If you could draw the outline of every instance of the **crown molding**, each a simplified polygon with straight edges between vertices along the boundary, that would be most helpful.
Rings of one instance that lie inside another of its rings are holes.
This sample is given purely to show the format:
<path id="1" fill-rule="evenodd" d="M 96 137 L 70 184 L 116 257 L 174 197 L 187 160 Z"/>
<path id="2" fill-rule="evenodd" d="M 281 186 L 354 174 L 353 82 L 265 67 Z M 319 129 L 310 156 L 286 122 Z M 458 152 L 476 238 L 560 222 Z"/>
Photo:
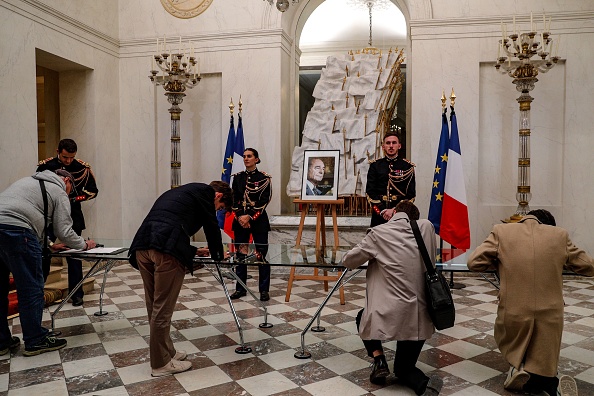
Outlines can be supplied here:
<path id="1" fill-rule="evenodd" d="M 58 11 L 37 0 L 1 0 L 0 6 L 48 28 L 56 31 L 75 40 L 82 42 L 98 50 L 113 56 L 118 56 L 119 42 L 117 38 L 112 37 Z"/>
<path id="2" fill-rule="evenodd" d="M 509 30 L 514 15 L 503 15 L 501 16 L 496 16 L 461 18 L 414 20 L 409 22 L 411 35 L 411 40 L 424 40 L 491 37 L 501 35 L 501 22 L 507 23 Z M 560 34 L 594 33 L 594 18 L 592 18 L 592 11 L 572 11 L 570 12 L 560 12 L 547 14 L 547 17 L 552 17 L 552 34 Z M 520 26 L 528 26 L 530 19 L 530 14 L 516 16 L 516 23 Z"/>

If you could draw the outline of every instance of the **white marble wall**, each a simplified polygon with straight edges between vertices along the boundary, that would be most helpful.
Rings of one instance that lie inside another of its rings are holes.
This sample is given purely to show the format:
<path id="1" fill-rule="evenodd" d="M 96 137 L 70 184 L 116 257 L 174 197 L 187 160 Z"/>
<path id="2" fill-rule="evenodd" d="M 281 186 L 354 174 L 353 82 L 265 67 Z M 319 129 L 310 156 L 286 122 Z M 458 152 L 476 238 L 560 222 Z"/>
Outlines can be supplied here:
<path id="1" fill-rule="evenodd" d="M 171 17 L 157 1 L 132 1 L 2 0 L 0 4 L 0 51 L 3 61 L 0 70 L 0 123 L 0 189 L 31 173 L 37 160 L 37 142 L 35 84 L 35 47 L 82 65 L 87 71 L 68 72 L 61 81 L 62 134 L 74 137 L 80 145 L 79 156 L 93 165 L 101 191 L 96 201 L 84 205 L 90 234 L 99 237 L 131 237 L 156 197 L 169 187 L 169 108 L 160 86 L 155 90 L 147 77 L 156 37 L 181 35 L 194 41 L 205 75 L 200 85 L 189 92 L 182 106 L 182 182 L 217 179 L 229 124 L 228 104 L 242 94 L 246 145 L 259 149 L 264 170 L 273 175 L 274 199 L 268 210 L 274 216 L 289 206 L 283 192 L 288 179 L 291 151 L 296 142 L 295 86 L 300 52 L 293 42 L 309 13 L 323 0 L 303 0 L 283 15 L 261 0 L 216 0 L 200 17 L 184 20 Z M 553 18 L 553 34 L 562 34 L 561 55 L 567 61 L 541 77 L 535 89 L 532 116 L 532 205 L 550 208 L 577 243 L 594 253 L 590 230 L 594 215 L 589 209 L 594 191 L 591 180 L 594 114 L 591 110 L 592 78 L 589 74 L 594 58 L 591 43 L 594 38 L 593 2 L 576 0 L 470 2 L 394 0 L 409 20 L 407 69 L 412 161 L 417 164 L 418 205 L 426 214 L 440 126 L 440 90 L 455 88 L 471 225 L 474 246 L 484 238 L 492 225 L 515 210 L 518 97 L 509 77 L 497 74 L 490 64 L 495 57 L 502 16 L 510 22 L 512 14 L 518 15 L 518 22 L 527 23 L 530 11 L 549 13 Z"/>

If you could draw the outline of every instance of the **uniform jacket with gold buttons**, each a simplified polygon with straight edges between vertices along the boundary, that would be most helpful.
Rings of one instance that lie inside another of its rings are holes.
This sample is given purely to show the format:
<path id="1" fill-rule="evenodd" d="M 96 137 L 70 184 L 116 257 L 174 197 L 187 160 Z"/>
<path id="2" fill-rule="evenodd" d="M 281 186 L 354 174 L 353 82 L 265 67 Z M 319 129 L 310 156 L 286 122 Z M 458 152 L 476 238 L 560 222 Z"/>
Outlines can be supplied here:
<path id="1" fill-rule="evenodd" d="M 382 210 L 395 207 L 397 203 L 403 200 L 414 200 L 416 193 L 416 186 L 414 169 L 415 165 L 408 160 L 398 156 L 392 159 L 385 157 L 371 162 L 367 176 L 366 195 L 372 209 L 372 223 L 374 217 L 379 217 Z"/>
<path id="2" fill-rule="evenodd" d="M 272 195 L 271 177 L 269 174 L 259 171 L 257 168 L 252 171 L 245 170 L 234 175 L 232 186 L 234 197 L 233 211 L 237 218 L 246 214 L 250 216 L 250 227 L 253 232 L 265 232 L 270 231 L 270 223 L 265 209 L 271 199 Z M 233 229 L 243 228 L 236 219 L 233 223 Z"/>

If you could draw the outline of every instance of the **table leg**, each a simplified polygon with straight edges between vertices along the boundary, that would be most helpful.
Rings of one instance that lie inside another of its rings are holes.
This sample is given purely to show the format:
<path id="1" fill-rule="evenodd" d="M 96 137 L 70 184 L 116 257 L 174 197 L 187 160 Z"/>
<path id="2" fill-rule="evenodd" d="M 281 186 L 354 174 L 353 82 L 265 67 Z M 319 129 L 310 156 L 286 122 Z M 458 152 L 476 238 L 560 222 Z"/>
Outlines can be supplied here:
<path id="1" fill-rule="evenodd" d="M 103 300 L 105 284 L 108 271 L 112 268 L 115 261 L 111 260 L 108 260 L 108 264 L 106 265 L 100 292 L 100 302 L 99 311 L 94 313 L 95 316 L 103 316 L 108 314 L 108 312 L 107 311 L 103 311 Z"/>
<path id="2" fill-rule="evenodd" d="M 236 312 L 230 297 L 226 284 L 223 279 L 219 264 L 215 263 L 215 266 L 222 286 L 233 316 L 239 333 L 240 339 L 240 346 L 235 349 L 235 352 L 239 354 L 246 354 L 251 352 L 252 348 L 245 345 L 243 335 L 243 331 L 240 324 L 239 319 Z"/>
<path id="3" fill-rule="evenodd" d="M 260 324 L 259 325 L 260 328 L 270 328 L 274 326 L 272 324 L 267 322 L 267 309 L 264 303 L 257 298 L 253 291 L 240 279 L 234 271 L 229 271 L 229 274 L 248 292 L 257 304 L 261 305 L 260 306 L 264 311 L 264 322 Z"/>
<path id="4" fill-rule="evenodd" d="M 80 282 L 76 285 L 74 289 L 70 291 L 66 297 L 62 299 L 62 301 L 54 311 L 50 314 L 51 320 L 51 324 L 52 332 L 56 335 L 60 335 L 62 332 L 55 332 L 55 317 L 57 314 L 72 296 L 83 284 L 85 280 L 94 274 L 93 272 L 96 267 L 103 260 L 99 259 L 95 263 L 83 277 Z"/>
<path id="5" fill-rule="evenodd" d="M 305 350 L 305 335 L 310 328 L 313 323 L 318 317 L 324 307 L 335 291 L 342 283 L 342 281 L 348 271 L 344 271 L 336 283 L 330 291 L 324 300 L 320 305 L 312 318 L 304 329 L 301 334 L 301 351 L 296 352 L 294 355 L 295 358 L 302 359 L 306 359 L 311 358 L 311 353 Z"/>

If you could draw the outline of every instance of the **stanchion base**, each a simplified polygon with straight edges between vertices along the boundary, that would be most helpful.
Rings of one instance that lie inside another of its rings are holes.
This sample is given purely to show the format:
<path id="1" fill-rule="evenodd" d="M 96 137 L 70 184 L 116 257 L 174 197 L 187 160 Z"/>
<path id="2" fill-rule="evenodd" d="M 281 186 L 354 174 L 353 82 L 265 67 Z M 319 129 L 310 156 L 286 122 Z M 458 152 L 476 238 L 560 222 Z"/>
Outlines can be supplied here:
<path id="1" fill-rule="evenodd" d="M 325 327 L 317 326 L 315 326 L 310 329 L 313 332 L 323 332 L 325 331 Z"/>
<path id="2" fill-rule="evenodd" d="M 466 287 L 466 285 L 461 283 L 451 282 L 449 283 L 450 289 L 462 289 Z"/>
<path id="3" fill-rule="evenodd" d="M 245 346 L 240 346 L 235 349 L 235 352 L 238 354 L 247 354 L 252 352 L 252 348 L 244 345 Z"/>
<path id="4" fill-rule="evenodd" d="M 294 355 L 295 358 L 300 359 L 307 359 L 311 358 L 311 353 L 307 352 L 309 351 L 301 350 L 303 351 L 296 352 Z"/>
<path id="5" fill-rule="evenodd" d="M 259 323 L 259 328 L 272 328 L 273 326 L 273 324 L 269 323 L 261 323 L 260 325 Z"/>
<path id="6" fill-rule="evenodd" d="M 60 331 L 52 331 L 54 330 L 47 332 L 47 337 L 56 337 L 61 335 L 63 333 Z"/>
<path id="7" fill-rule="evenodd" d="M 95 316 L 104 316 L 108 314 L 108 312 L 106 311 L 97 311 L 99 312 L 95 312 L 94 315 Z"/>

